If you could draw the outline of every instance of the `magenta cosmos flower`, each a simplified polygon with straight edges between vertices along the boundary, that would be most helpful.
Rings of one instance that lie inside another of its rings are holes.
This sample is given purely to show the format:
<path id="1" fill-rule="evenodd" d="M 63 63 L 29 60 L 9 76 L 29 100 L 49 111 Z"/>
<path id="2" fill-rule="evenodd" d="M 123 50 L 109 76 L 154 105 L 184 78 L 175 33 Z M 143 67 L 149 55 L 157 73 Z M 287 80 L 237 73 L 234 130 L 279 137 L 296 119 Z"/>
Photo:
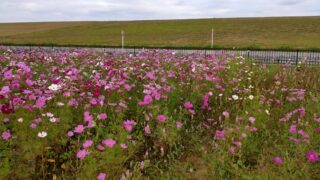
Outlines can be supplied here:
<path id="1" fill-rule="evenodd" d="M 41 108 L 45 106 L 46 102 L 46 98 L 42 96 L 43 97 L 39 97 L 36 102 L 36 106 L 37 108 Z"/>
<path id="2" fill-rule="evenodd" d="M 98 115 L 98 119 L 103 120 L 107 119 L 108 115 L 107 117 L 107 114 L 103 113 Z"/>
<path id="3" fill-rule="evenodd" d="M 14 111 L 13 110 L 7 102 L 5 105 L 4 103 L 1 107 L 1 110 L 3 114 L 10 114 Z"/>
<path id="4" fill-rule="evenodd" d="M 144 98 L 144 104 L 148 105 L 149 104 L 153 101 L 152 96 L 148 95 L 147 94 Z"/>
<path id="5" fill-rule="evenodd" d="M 314 163 L 318 161 L 319 160 L 319 156 L 318 156 L 317 152 L 310 150 L 312 151 L 308 151 L 306 154 L 306 158 L 309 160 L 307 161 Z"/>
<path id="6" fill-rule="evenodd" d="M 276 165 L 281 165 L 283 162 L 281 158 L 277 156 L 276 158 L 275 156 L 273 160 Z"/>
<path id="7" fill-rule="evenodd" d="M 182 105 L 184 105 L 184 107 L 188 109 L 193 108 L 193 104 L 190 102 L 186 102 Z"/>
<path id="8" fill-rule="evenodd" d="M 165 115 L 158 115 L 157 120 L 160 122 L 165 122 L 167 118 Z"/>
<path id="9" fill-rule="evenodd" d="M 136 124 L 137 123 L 133 120 L 127 120 L 123 122 L 123 126 L 126 130 L 127 132 L 131 132 L 133 128 Z"/>

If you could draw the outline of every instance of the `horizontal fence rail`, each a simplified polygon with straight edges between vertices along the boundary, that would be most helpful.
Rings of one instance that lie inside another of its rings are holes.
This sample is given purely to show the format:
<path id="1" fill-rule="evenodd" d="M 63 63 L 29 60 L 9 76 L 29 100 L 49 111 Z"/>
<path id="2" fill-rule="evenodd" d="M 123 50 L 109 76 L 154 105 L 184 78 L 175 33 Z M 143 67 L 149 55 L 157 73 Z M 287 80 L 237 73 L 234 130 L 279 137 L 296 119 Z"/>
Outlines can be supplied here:
<path id="1" fill-rule="evenodd" d="M 34 50 L 41 49 L 59 51 L 76 49 L 81 48 L 90 49 L 98 52 L 119 53 L 127 53 L 135 55 L 141 51 L 147 49 L 168 49 L 177 54 L 178 55 L 203 55 L 207 56 L 211 55 L 215 55 L 240 56 L 244 58 L 251 59 L 258 63 L 277 64 L 293 64 L 297 65 L 301 63 L 307 64 L 311 65 L 320 64 L 320 51 L 316 50 L 312 51 L 313 50 L 267 50 L 259 49 L 255 50 L 221 49 L 195 49 L 185 48 L 187 49 L 179 48 L 168 48 L 154 47 L 150 48 L 134 47 L 129 47 L 123 49 L 119 47 L 109 47 L 103 46 L 99 47 L 65 46 L 38 46 L 34 45 L 28 46 L 0 46 L 0 48 L 7 48 L 17 50 Z"/>

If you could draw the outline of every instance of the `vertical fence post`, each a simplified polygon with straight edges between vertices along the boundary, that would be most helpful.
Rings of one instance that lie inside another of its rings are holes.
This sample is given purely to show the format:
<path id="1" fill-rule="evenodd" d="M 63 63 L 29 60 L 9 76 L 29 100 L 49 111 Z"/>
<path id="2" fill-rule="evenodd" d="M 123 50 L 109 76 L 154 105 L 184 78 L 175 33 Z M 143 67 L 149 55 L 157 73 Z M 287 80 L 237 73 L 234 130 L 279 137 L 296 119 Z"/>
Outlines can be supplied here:
<path id="1" fill-rule="evenodd" d="M 297 50 L 296 53 L 296 65 L 298 65 L 299 54 L 299 50 Z"/>

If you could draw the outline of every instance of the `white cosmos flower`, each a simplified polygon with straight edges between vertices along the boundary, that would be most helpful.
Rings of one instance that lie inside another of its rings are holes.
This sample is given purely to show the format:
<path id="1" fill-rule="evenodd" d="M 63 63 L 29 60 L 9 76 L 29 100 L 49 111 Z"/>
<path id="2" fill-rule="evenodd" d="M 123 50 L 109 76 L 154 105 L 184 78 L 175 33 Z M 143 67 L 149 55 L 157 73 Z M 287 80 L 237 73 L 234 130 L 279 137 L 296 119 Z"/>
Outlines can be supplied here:
<path id="1" fill-rule="evenodd" d="M 55 123 L 58 119 L 55 117 L 51 117 L 49 120 L 50 122 Z"/>
<path id="2" fill-rule="evenodd" d="M 23 122 L 23 118 L 18 118 L 18 120 L 17 121 L 21 123 Z"/>
<path id="3" fill-rule="evenodd" d="M 61 102 L 57 102 L 57 106 L 61 107 L 65 105 L 65 104 Z"/>
<path id="4" fill-rule="evenodd" d="M 50 117 L 54 117 L 54 114 L 50 113 L 52 112 L 48 112 L 47 111 L 46 116 L 52 118 Z"/>
<path id="5" fill-rule="evenodd" d="M 47 88 L 53 91 L 57 91 L 57 90 L 61 89 L 61 86 L 57 84 L 52 84 Z"/>
<path id="6" fill-rule="evenodd" d="M 266 109 L 265 111 L 267 115 L 271 115 L 270 114 L 269 110 Z"/>
<path id="7" fill-rule="evenodd" d="M 224 95 L 221 93 L 220 92 L 219 97 L 222 97 Z"/>
<path id="8" fill-rule="evenodd" d="M 47 136 L 47 132 L 43 131 L 42 131 L 38 133 L 38 137 L 43 138 L 45 138 Z"/>
<path id="9" fill-rule="evenodd" d="M 254 98 L 254 96 L 253 95 L 249 95 L 248 99 L 249 98 L 251 100 L 255 99 Z"/>
<path id="10" fill-rule="evenodd" d="M 239 99 L 238 95 L 232 95 L 232 97 L 234 100 L 238 100 Z"/>

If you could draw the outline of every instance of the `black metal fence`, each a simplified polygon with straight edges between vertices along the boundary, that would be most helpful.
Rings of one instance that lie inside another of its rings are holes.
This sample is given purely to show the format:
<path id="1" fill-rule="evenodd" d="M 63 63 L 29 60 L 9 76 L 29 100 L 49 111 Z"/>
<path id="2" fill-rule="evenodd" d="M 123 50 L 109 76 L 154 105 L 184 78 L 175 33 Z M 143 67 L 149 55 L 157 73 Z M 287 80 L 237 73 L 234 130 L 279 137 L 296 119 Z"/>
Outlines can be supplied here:
<path id="1" fill-rule="evenodd" d="M 129 53 L 135 55 L 139 52 L 146 49 L 168 49 L 177 54 L 186 55 L 191 55 L 193 54 L 209 56 L 210 55 L 215 55 L 240 56 L 249 59 L 251 59 L 259 63 L 278 64 L 294 64 L 296 65 L 302 63 L 310 65 L 320 64 L 320 50 L 292 50 L 270 49 L 252 49 L 248 50 L 242 49 L 226 49 L 228 48 L 221 49 L 199 48 L 191 48 L 153 47 L 145 47 L 147 48 L 139 47 L 129 47 L 122 49 L 121 47 L 113 46 L 115 47 L 107 46 L 46 46 L 30 45 L 26 46 L 10 45 L 11 46 L 5 45 L 7 46 L 0 46 L 4 48 L 19 49 L 25 49 L 32 50 L 41 48 L 42 49 L 53 50 L 57 51 L 64 50 L 68 50 L 78 48 L 88 48 L 97 51 L 101 52 L 120 53 Z"/>

